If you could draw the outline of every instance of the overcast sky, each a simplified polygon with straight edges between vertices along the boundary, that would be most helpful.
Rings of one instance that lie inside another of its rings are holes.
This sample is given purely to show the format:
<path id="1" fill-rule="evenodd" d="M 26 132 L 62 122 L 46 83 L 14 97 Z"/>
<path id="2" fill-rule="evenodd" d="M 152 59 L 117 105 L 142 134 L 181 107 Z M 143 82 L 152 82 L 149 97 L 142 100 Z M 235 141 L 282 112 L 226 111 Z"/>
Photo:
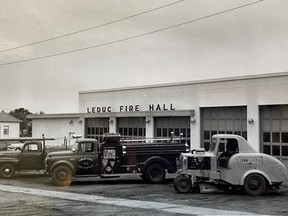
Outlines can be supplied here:
<path id="1" fill-rule="evenodd" d="M 256 74 L 274 73 L 288 71 L 288 0 L 266 0 L 235 10 L 215 16 L 211 15 L 257 1 L 249 0 L 186 0 L 182 1 L 174 0 L 69 0 L 1 0 L 0 15 L 0 51 L 71 33 L 104 24 L 163 6 L 175 2 L 169 6 L 147 13 L 87 31 L 50 41 L 0 53 L 0 110 L 8 111 L 23 107 L 33 112 L 58 113 L 78 112 L 78 91 L 93 90 L 188 81 Z M 46 58 L 47 56 L 107 43 L 111 44 L 68 54 Z M 190 23 L 144 36 L 141 35 L 186 22 Z M 45 57 L 41 59 L 19 63 L 12 63 L 33 58 Z M 135 36 L 140 36 L 133 39 L 125 39 Z M 111 43 L 122 39 L 126 41 Z M 193 21 L 208 16 L 207 18 Z"/>

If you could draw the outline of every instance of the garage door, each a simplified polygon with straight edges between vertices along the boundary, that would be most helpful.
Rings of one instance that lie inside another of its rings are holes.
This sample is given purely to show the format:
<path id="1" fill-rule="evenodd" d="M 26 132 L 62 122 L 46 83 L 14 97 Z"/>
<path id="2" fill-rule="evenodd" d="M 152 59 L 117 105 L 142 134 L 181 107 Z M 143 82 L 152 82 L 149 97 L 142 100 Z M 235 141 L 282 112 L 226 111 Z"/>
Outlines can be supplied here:
<path id="1" fill-rule="evenodd" d="M 180 136 L 181 132 L 183 134 L 183 138 L 187 141 L 188 144 L 190 144 L 190 116 L 177 116 L 173 117 L 155 117 L 154 120 L 154 133 L 157 138 L 166 138 L 171 136 L 171 132 L 174 132 L 175 137 L 176 136 Z"/>
<path id="2" fill-rule="evenodd" d="M 94 138 L 101 142 L 102 142 L 103 134 L 105 133 L 109 133 L 109 118 L 90 118 L 85 120 L 85 130 L 86 136 L 84 137 L 90 138 Z"/>
<path id="3" fill-rule="evenodd" d="M 247 139 L 247 109 L 245 105 L 240 107 L 225 107 L 205 108 L 201 108 L 201 137 L 202 141 L 201 146 L 207 150 L 209 147 L 210 140 L 213 134 L 233 134 L 240 135 Z"/>
<path id="4" fill-rule="evenodd" d="M 284 157 L 288 157 L 288 105 L 276 105 L 271 106 L 260 106 L 260 130 L 261 138 L 260 136 L 261 144 L 261 151 L 264 153 L 275 156 Z"/>
<path id="5" fill-rule="evenodd" d="M 146 134 L 146 130 L 145 117 L 124 117 L 122 118 L 117 118 L 117 130 L 121 135 L 123 137 L 127 139 L 132 138 L 132 139 L 139 138 L 145 138 Z"/>

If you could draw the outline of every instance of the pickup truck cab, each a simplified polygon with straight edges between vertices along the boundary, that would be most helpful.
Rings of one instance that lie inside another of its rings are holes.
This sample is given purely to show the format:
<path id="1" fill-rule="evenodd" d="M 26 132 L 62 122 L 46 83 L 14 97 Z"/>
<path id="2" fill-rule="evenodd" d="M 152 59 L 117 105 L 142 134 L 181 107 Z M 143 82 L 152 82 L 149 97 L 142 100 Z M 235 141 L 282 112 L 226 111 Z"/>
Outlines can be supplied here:
<path id="1" fill-rule="evenodd" d="M 21 150 L 22 151 L 0 151 L 0 178 L 12 178 L 17 171 L 28 170 L 43 170 L 44 162 L 47 152 L 45 148 L 45 140 L 52 140 L 54 139 L 40 138 L 39 139 L 33 138 L 21 138 L 17 139 L 5 139 L 8 140 L 12 140 L 25 141 Z"/>

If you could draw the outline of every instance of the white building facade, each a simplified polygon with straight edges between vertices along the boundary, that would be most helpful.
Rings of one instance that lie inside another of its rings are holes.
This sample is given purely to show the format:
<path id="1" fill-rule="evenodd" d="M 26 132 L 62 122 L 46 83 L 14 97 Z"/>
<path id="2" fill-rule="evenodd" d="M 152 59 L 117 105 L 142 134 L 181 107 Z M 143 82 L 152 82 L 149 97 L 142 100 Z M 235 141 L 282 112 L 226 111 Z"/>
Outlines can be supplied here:
<path id="1" fill-rule="evenodd" d="M 278 73 L 274 74 L 260 75 L 191 82 L 166 84 L 106 90 L 84 91 L 79 92 L 79 113 L 71 114 L 56 114 L 34 115 L 30 116 L 33 120 L 33 136 L 39 136 L 43 134 L 51 136 L 65 136 L 69 137 L 73 134 L 81 134 L 85 137 L 101 139 L 102 134 L 109 132 L 119 132 L 122 136 L 133 137 L 169 137 L 172 131 L 176 136 L 182 133 L 184 137 L 190 144 L 191 148 L 208 147 L 211 136 L 217 133 L 237 134 L 246 138 L 256 150 L 269 154 L 281 157 L 288 157 L 288 73 Z"/>
<path id="2" fill-rule="evenodd" d="M 0 138 L 19 138 L 20 134 L 20 124 L 22 121 L 6 113 L 0 113 Z"/>

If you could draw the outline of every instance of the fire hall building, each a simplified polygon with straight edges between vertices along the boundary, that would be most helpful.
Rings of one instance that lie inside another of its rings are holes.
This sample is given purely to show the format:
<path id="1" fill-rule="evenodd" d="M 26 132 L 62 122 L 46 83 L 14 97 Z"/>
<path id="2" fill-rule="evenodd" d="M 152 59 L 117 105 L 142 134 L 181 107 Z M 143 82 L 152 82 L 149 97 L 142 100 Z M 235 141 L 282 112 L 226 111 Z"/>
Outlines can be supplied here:
<path id="1" fill-rule="evenodd" d="M 79 134 L 83 137 L 101 139 L 104 133 L 113 132 L 119 132 L 123 137 L 144 138 L 168 138 L 173 131 L 175 136 L 182 134 L 192 148 L 208 147 L 211 136 L 218 133 L 235 134 L 243 136 L 258 151 L 283 158 L 288 157 L 288 72 L 270 74 L 198 81 L 123 88 L 79 92 L 79 113 L 71 113 L 34 115 L 29 116 L 33 121 L 33 137 L 40 137 L 43 133 L 47 137 L 58 138 L 58 144 L 66 137 L 69 145 L 74 134 Z"/>

